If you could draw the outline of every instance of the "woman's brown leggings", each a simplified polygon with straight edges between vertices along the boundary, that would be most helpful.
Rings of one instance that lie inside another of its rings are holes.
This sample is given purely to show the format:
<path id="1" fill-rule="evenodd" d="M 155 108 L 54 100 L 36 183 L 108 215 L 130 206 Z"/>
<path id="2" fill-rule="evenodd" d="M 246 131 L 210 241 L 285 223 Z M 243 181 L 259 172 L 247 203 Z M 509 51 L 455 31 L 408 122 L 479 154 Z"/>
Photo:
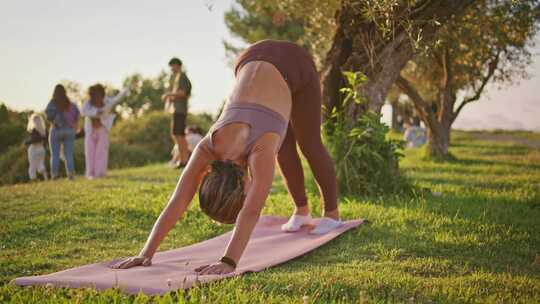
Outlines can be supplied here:
<path id="1" fill-rule="evenodd" d="M 310 166 L 323 197 L 325 212 L 334 211 L 337 207 L 337 184 L 334 163 L 322 142 L 321 135 L 321 100 L 312 100 L 308 103 L 301 104 L 294 101 L 293 96 L 293 103 L 291 121 L 288 128 L 286 137 L 278 154 L 278 159 L 279 165 L 286 182 L 289 191 L 297 207 L 302 207 L 307 205 L 307 199 L 302 165 L 299 154 L 297 150 L 297 143 Z"/>
<path id="2" fill-rule="evenodd" d="M 297 207 L 304 207 L 308 203 L 304 181 L 303 169 L 297 147 L 297 143 L 308 162 L 323 198 L 325 211 L 329 212 L 337 209 L 337 183 L 334 163 L 322 142 L 321 133 L 321 115 L 322 99 L 319 78 L 311 56 L 304 49 L 293 43 L 281 41 L 266 40 L 254 44 L 237 58 L 236 71 L 243 65 L 250 61 L 261 60 L 273 64 L 281 73 L 291 90 L 292 96 L 292 113 L 286 136 L 278 154 L 278 162 L 290 193 Z"/>

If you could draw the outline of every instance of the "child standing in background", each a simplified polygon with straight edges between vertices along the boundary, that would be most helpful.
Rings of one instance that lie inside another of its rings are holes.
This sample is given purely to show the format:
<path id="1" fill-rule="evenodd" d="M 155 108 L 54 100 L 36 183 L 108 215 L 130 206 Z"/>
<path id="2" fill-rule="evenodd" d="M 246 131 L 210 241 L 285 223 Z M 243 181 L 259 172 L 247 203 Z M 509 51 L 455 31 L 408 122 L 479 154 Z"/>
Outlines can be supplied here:
<path id="1" fill-rule="evenodd" d="M 29 118 L 27 127 L 30 137 L 25 142 L 27 147 L 29 166 L 28 172 L 30 180 L 36 180 L 38 171 L 47 181 L 48 177 L 45 166 L 45 148 L 44 146 L 47 141 L 47 137 L 45 125 L 43 118 L 34 112 Z"/>

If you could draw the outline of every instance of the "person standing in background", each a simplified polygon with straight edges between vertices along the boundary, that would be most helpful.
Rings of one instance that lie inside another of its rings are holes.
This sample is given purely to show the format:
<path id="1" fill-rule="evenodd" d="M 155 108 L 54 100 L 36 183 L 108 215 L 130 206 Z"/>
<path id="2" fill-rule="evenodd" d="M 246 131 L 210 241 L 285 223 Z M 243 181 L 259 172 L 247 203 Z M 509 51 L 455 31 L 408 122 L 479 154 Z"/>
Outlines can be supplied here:
<path id="1" fill-rule="evenodd" d="M 165 107 L 172 114 L 171 129 L 171 134 L 173 141 L 178 147 L 178 153 L 173 154 L 170 165 L 176 168 L 185 166 L 187 163 L 189 155 L 185 134 L 186 122 L 188 110 L 188 101 L 191 94 L 191 83 L 188 77 L 182 70 L 182 61 L 177 58 L 173 58 L 168 62 L 172 73 L 169 82 L 168 92 L 162 96 L 162 99 L 165 103 Z"/>
<path id="2" fill-rule="evenodd" d="M 60 151 L 62 146 L 67 177 L 73 181 L 75 172 L 73 154 L 73 148 L 76 131 L 78 127 L 78 121 L 80 117 L 80 113 L 77 107 L 68 97 L 64 86 L 58 83 L 55 87 L 51 101 L 48 104 L 45 111 L 47 120 L 52 124 L 50 131 L 49 139 L 51 152 L 51 179 L 57 178 L 59 174 L 60 158 Z"/>
<path id="3" fill-rule="evenodd" d="M 24 142 L 27 146 L 27 151 L 29 164 L 29 168 L 28 172 L 30 180 L 32 181 L 36 180 L 38 171 L 44 177 L 44 181 L 48 179 L 47 172 L 45 166 L 45 145 L 47 141 L 47 137 L 45 124 L 43 119 L 38 113 L 33 113 L 29 118 L 27 127 L 27 131 L 31 136 Z"/>
<path id="4" fill-rule="evenodd" d="M 104 85 L 99 84 L 89 87 L 89 95 L 90 99 L 83 104 L 82 111 L 82 115 L 85 116 L 84 130 L 85 136 L 85 153 L 86 175 L 87 179 L 92 179 L 105 176 L 108 164 L 109 136 L 109 131 L 113 124 L 115 117 L 111 112 L 114 106 L 127 94 L 127 90 L 122 91 L 117 95 L 113 97 L 106 96 Z"/>

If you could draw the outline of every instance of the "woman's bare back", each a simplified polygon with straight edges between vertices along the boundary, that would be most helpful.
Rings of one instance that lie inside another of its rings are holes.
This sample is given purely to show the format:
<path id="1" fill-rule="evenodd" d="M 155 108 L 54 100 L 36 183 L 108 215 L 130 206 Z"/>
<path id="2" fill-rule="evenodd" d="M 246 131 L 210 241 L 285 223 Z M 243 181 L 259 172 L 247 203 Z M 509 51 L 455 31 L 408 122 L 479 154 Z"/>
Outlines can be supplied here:
<path id="1" fill-rule="evenodd" d="M 259 104 L 269 108 L 282 115 L 288 121 L 290 117 L 292 106 L 292 98 L 290 90 L 282 75 L 275 66 L 270 63 L 263 61 L 251 61 L 242 66 L 237 75 L 237 80 L 227 103 L 244 102 L 251 102 Z"/>

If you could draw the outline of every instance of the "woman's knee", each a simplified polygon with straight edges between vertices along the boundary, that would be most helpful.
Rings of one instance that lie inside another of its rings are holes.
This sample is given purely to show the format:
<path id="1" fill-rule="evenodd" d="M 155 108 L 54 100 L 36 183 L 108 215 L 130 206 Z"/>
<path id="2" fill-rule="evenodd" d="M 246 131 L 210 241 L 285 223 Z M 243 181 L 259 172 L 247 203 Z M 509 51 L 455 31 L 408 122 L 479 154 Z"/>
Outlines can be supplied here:
<path id="1" fill-rule="evenodd" d="M 327 154 L 326 148 L 325 147 L 320 136 L 306 136 L 308 137 L 304 138 L 298 140 L 300 149 L 301 149 L 303 155 L 307 158 L 309 158 L 315 156 L 319 156 Z"/>

